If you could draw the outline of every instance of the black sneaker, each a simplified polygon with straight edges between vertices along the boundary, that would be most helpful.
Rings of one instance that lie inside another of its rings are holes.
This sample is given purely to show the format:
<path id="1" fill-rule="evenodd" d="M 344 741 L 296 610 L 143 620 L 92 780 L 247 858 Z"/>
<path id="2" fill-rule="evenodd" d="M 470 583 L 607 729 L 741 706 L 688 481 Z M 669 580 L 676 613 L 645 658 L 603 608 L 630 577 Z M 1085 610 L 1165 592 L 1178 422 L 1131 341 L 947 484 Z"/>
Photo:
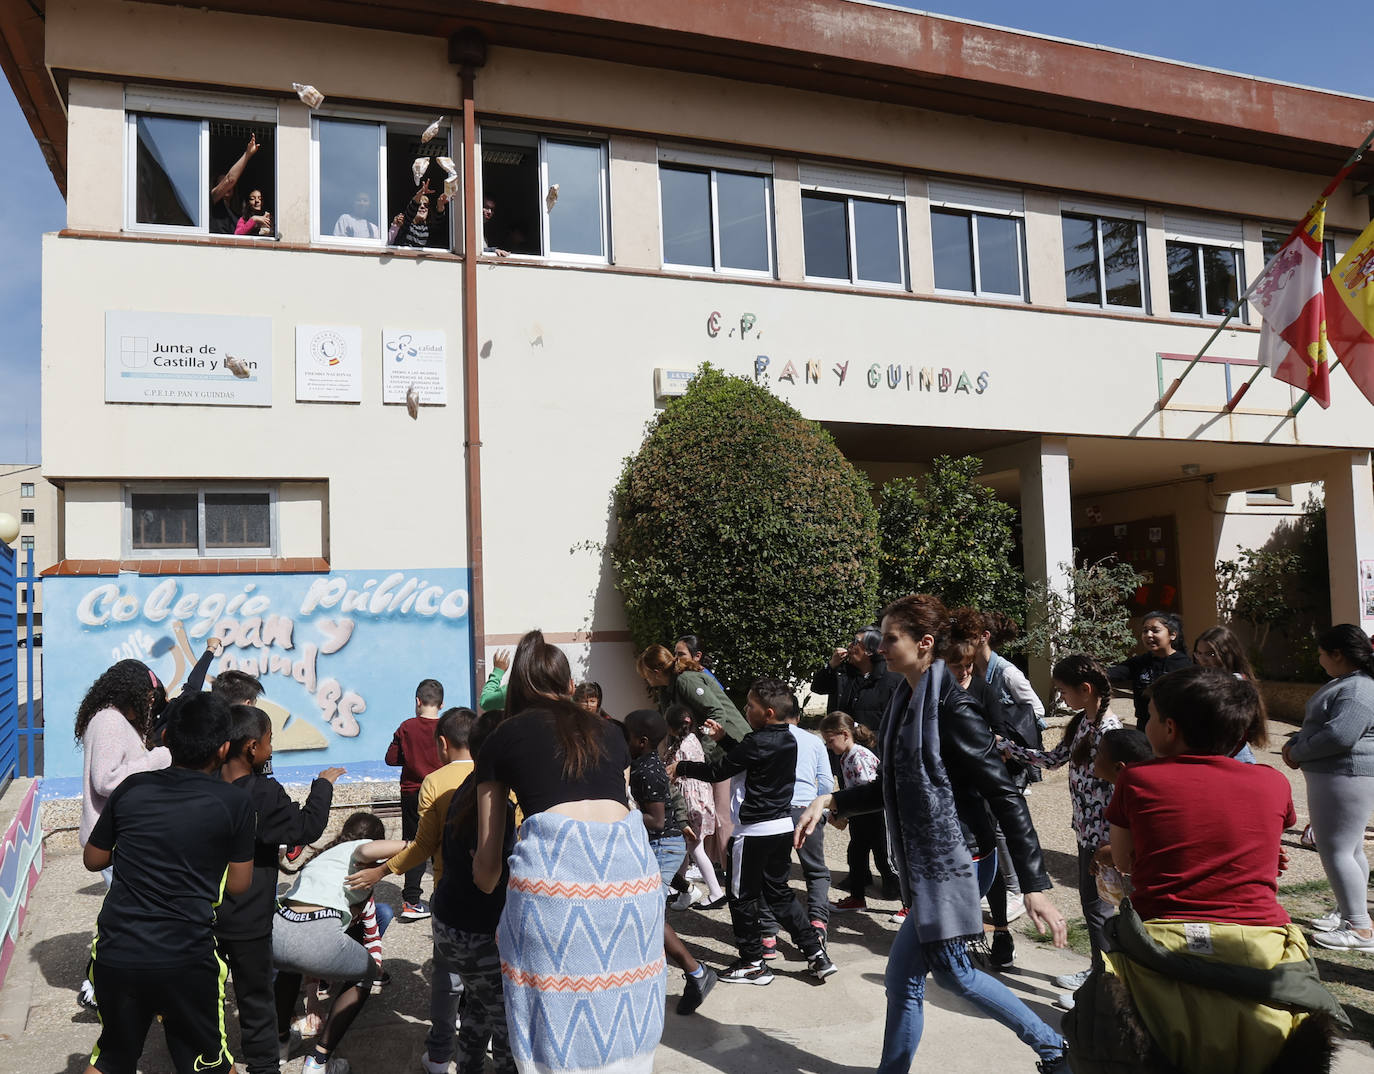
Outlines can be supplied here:
<path id="1" fill-rule="evenodd" d="M 402 910 L 398 916 L 400 920 L 407 922 L 421 921 L 431 917 L 431 911 L 429 905 L 421 899 L 414 902 L 403 902 Z"/>
<path id="2" fill-rule="evenodd" d="M 719 976 L 710 967 L 702 964 L 702 976 L 696 977 L 686 974 L 685 990 L 676 1008 L 678 1015 L 689 1015 L 696 1011 L 717 982 Z"/>
<path id="3" fill-rule="evenodd" d="M 747 962 L 741 959 L 731 964 L 717 975 L 719 981 L 726 983 L 742 983 L 761 986 L 770 984 L 774 978 L 770 969 L 761 962 Z"/>
<path id="4" fill-rule="evenodd" d="M 837 968 L 823 949 L 808 958 L 809 972 L 819 980 L 823 981 L 829 976 L 834 974 Z"/>
<path id="5" fill-rule="evenodd" d="M 82 1007 L 88 1010 L 94 1011 L 98 1010 L 94 988 L 89 980 L 83 980 L 78 990 L 77 997 L 78 1004 Z"/>
<path id="6" fill-rule="evenodd" d="M 1067 1057 L 1067 1049 L 1061 1055 L 1053 1059 L 1043 1060 L 1037 1064 L 1037 1071 L 1041 1074 L 1070 1074 L 1071 1069 Z"/>
<path id="7" fill-rule="evenodd" d="M 996 930 L 993 934 L 990 949 L 990 955 L 989 959 L 992 966 L 999 969 L 1011 966 L 1014 960 L 1014 939 L 1009 931 Z"/>

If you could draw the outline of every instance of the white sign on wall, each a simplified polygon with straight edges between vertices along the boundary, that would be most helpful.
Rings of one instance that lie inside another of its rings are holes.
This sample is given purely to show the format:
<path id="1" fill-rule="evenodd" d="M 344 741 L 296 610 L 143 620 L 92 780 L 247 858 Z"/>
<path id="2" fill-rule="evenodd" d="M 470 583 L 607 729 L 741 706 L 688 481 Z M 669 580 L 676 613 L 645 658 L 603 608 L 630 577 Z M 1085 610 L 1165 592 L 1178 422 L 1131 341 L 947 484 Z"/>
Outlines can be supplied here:
<path id="1" fill-rule="evenodd" d="M 297 401 L 362 402 L 362 334 L 359 326 L 332 326 L 298 325 L 296 329 L 295 357 L 296 397 Z"/>
<path id="2" fill-rule="evenodd" d="M 447 399 L 446 335 L 443 330 L 383 329 L 383 403 L 405 403 L 407 390 L 413 385 L 418 391 L 421 404 L 446 405 Z"/>
<path id="3" fill-rule="evenodd" d="M 105 402 L 239 406 L 270 406 L 272 401 L 271 368 L 271 318 L 134 311 L 106 311 Z M 232 357 L 247 376 L 237 377 L 225 361 Z"/>

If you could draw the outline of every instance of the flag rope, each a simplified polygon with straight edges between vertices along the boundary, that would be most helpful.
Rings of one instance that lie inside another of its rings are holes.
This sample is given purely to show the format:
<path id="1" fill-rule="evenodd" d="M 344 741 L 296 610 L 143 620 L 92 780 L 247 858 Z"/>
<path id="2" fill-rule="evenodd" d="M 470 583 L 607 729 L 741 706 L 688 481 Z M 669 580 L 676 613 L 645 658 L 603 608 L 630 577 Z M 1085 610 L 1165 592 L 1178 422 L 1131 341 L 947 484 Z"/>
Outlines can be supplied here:
<path id="1" fill-rule="evenodd" d="M 1200 361 L 1212 344 L 1238 312 L 1242 310 L 1250 295 L 1264 280 L 1274 263 L 1272 259 L 1254 279 L 1196 354 L 1157 403 L 1157 410 L 1164 411 L 1183 381 Z M 1353 152 L 1316 201 L 1321 201 L 1331 196 L 1362 158 L 1365 151 L 1374 141 L 1374 129 Z M 1228 402 L 1226 409 L 1231 412 L 1264 367 L 1261 366 Z M 1296 237 L 1308 217 L 1305 213 L 1285 239 L 1281 247 Z M 1305 396 L 1289 413 L 1290 417 L 1296 414 L 1306 400 Z"/>

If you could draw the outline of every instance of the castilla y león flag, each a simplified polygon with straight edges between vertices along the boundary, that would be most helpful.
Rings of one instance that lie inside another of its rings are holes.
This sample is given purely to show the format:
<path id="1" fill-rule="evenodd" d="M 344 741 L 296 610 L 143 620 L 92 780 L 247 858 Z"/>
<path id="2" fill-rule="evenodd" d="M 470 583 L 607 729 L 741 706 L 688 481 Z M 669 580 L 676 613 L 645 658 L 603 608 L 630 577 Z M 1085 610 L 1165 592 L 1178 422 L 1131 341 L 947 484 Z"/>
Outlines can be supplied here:
<path id="1" fill-rule="evenodd" d="M 1370 401 L 1374 403 L 1374 223 L 1371 223 L 1335 267 L 1325 283 L 1326 302 L 1330 317 L 1330 342 L 1352 380 Z"/>
<path id="2" fill-rule="evenodd" d="M 1258 360 L 1278 379 L 1307 392 L 1323 408 L 1330 406 L 1326 313 L 1322 279 L 1321 257 L 1326 199 L 1320 197 L 1273 259 L 1251 301 L 1259 308 L 1263 321 Z"/>

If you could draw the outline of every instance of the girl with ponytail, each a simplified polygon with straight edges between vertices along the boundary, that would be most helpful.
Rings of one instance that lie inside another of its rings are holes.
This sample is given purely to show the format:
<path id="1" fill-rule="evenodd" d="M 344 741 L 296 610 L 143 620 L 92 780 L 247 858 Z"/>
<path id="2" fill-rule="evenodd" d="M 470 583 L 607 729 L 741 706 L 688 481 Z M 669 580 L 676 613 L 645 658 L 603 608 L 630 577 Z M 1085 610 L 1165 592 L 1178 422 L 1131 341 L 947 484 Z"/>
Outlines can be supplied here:
<path id="1" fill-rule="evenodd" d="M 1025 748 L 1004 739 L 999 740 L 1004 756 L 1045 769 L 1053 769 L 1068 763 L 1073 826 L 1078 848 L 1078 883 L 1080 900 L 1089 931 L 1093 968 L 1102 966 L 1102 952 L 1108 948 L 1103 926 L 1113 912 L 1113 906 L 1100 896 L 1091 864 L 1098 849 L 1110 844 L 1110 829 L 1105 814 L 1113 792 L 1112 785 L 1094 776 L 1094 761 L 1103 733 L 1122 727 L 1120 719 L 1110 712 L 1111 687 L 1106 670 L 1088 655 L 1076 654 L 1060 659 L 1052 669 L 1052 682 L 1066 706 L 1078 712 L 1068 724 L 1060 744 L 1049 751 Z M 1072 1008 L 1072 993 L 1087 979 L 1088 971 L 1058 977 L 1055 983 L 1067 991 L 1059 997 L 1059 1005 Z"/>
<path id="2" fill-rule="evenodd" d="M 1308 700 L 1303 726 L 1283 748 L 1283 758 L 1290 767 L 1302 769 L 1307 787 L 1308 812 L 1321 861 L 1336 898 L 1336 911 L 1313 921 L 1315 943 L 1328 948 L 1374 951 L 1374 933 L 1367 905 L 1368 862 L 1363 847 L 1366 827 L 1374 810 L 1374 655 L 1369 637 L 1355 624 L 1338 624 L 1318 637 L 1319 662 L 1332 679 Z"/>
<path id="3" fill-rule="evenodd" d="M 869 867 L 870 854 L 881 877 L 883 898 L 891 898 L 899 894 L 899 882 L 888 858 L 885 820 L 881 812 L 856 815 L 849 819 L 850 839 L 847 854 L 849 896 L 832 905 L 835 910 L 867 910 L 865 894 L 872 877 Z M 819 730 L 828 750 L 840 759 L 840 783 L 843 788 L 863 785 L 878 780 L 880 763 L 875 752 L 876 737 L 872 729 L 857 723 L 846 713 L 834 710 L 822 720 Z M 838 819 L 833 825 L 841 829 L 847 822 Z"/>

